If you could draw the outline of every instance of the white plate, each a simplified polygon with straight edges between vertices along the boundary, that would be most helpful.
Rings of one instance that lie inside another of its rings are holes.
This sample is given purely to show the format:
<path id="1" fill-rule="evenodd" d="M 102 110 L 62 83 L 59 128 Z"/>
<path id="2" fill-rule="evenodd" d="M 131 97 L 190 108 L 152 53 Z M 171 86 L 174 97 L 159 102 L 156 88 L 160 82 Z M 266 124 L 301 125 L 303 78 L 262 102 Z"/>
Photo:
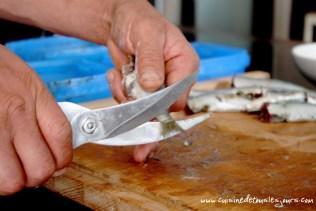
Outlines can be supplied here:
<path id="1" fill-rule="evenodd" d="M 315 81 L 316 81 L 316 43 L 309 43 L 307 44 L 303 44 L 293 47 L 292 52 L 293 55 L 296 63 L 305 75 L 311 79 Z"/>

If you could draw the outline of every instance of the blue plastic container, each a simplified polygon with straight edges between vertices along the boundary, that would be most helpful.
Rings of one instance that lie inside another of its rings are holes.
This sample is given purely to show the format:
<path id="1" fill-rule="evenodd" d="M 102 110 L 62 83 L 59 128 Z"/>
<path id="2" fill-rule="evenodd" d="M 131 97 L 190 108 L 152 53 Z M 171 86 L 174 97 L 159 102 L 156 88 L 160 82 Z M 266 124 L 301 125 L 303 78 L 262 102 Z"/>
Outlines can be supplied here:
<path id="1" fill-rule="evenodd" d="M 105 79 L 105 72 L 114 66 L 107 49 L 103 46 L 101 46 L 82 40 L 61 36 L 48 37 L 12 42 L 5 45 L 10 49 L 27 62 L 38 73 L 54 96 L 57 101 L 64 101 L 81 102 L 93 100 L 111 96 L 111 92 Z M 249 55 L 245 49 L 237 48 L 216 44 L 196 42 L 192 44 L 201 59 L 198 80 L 207 80 L 236 74 L 244 72 L 250 61 Z"/>
<path id="2" fill-rule="evenodd" d="M 107 97 L 111 97 L 111 91 L 105 79 L 105 72 L 113 67 L 112 63 L 98 63 L 93 61 L 81 60 L 83 61 L 67 60 L 54 60 L 56 61 L 51 61 L 29 62 L 29 65 L 38 73 L 49 89 L 55 97 L 57 101 L 84 102 Z"/>
<path id="3" fill-rule="evenodd" d="M 194 48 L 197 52 L 200 58 L 200 64 L 198 80 L 200 81 L 213 79 L 232 75 L 237 74 L 244 72 L 247 67 L 249 66 L 250 62 L 250 58 L 247 50 L 239 48 L 230 47 L 222 45 L 207 43 L 196 42 L 192 44 Z"/>
<path id="4" fill-rule="evenodd" d="M 72 58 L 80 55 L 81 59 L 85 55 L 90 55 L 91 53 L 96 56 L 95 47 L 100 47 L 96 49 L 99 52 L 101 47 L 106 54 L 107 52 L 106 47 L 102 47 L 90 42 L 74 38 L 56 35 L 55 36 L 30 39 L 18 41 L 10 42 L 5 45 L 19 56 L 26 61 L 38 61 L 60 59 L 72 59 Z M 88 58 L 91 59 L 91 57 Z"/>

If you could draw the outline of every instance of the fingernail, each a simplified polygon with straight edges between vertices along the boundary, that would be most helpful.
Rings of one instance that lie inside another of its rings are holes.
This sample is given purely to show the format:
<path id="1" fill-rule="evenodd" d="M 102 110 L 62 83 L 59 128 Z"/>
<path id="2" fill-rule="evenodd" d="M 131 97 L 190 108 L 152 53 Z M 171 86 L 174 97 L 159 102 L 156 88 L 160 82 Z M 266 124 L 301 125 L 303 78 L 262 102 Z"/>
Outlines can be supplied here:
<path id="1" fill-rule="evenodd" d="M 53 177 L 57 177 L 62 175 L 66 172 L 67 168 L 62 168 L 64 169 L 57 170 L 53 175 Z"/>
<path id="2" fill-rule="evenodd" d="M 154 71 L 150 70 L 149 70 L 147 71 L 146 71 L 142 74 L 141 79 L 140 77 L 142 83 L 159 83 L 161 79 L 159 75 Z"/>

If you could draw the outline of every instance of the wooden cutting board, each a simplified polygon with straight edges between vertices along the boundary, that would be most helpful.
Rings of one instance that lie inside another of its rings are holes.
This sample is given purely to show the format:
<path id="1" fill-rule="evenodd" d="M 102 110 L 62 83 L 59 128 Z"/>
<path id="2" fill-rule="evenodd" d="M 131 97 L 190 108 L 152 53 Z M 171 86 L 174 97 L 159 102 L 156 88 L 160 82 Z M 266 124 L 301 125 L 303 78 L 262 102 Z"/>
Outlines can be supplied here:
<path id="1" fill-rule="evenodd" d="M 188 131 L 186 137 L 175 137 L 162 142 L 154 156 L 145 163 L 139 164 L 132 160 L 132 147 L 109 147 L 90 144 L 85 145 L 75 150 L 73 162 L 65 174 L 59 177 L 54 178 L 47 182 L 46 186 L 50 189 L 97 210 L 263 210 L 272 210 L 283 203 L 272 203 L 272 197 L 279 199 L 289 199 L 282 205 L 288 209 L 303 209 L 316 210 L 316 123 L 288 123 L 270 124 L 259 122 L 255 116 L 241 113 L 213 113 L 209 119 L 202 124 Z M 222 81 L 198 85 L 198 88 L 221 86 L 226 83 Z M 97 107 L 114 103 L 107 101 L 90 104 L 90 107 Z M 188 147 L 183 145 L 184 138 L 193 141 L 193 145 Z M 246 198 L 249 202 L 236 203 L 242 197 Z M 258 201 L 249 203 L 250 199 Z M 265 203 L 259 200 L 265 199 Z"/>

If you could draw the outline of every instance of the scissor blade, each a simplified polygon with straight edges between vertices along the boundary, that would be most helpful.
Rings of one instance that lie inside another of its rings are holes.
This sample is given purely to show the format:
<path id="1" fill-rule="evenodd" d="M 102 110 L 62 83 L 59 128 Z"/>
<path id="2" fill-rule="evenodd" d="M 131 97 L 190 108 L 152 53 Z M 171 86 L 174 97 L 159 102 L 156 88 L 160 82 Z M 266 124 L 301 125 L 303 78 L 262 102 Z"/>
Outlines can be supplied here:
<path id="1" fill-rule="evenodd" d="M 103 129 L 104 129 L 100 135 L 96 136 L 94 141 L 96 141 L 116 136 L 120 134 L 130 130 L 166 112 L 171 105 L 179 98 L 181 94 L 193 84 L 197 75 L 197 71 L 186 78 L 168 87 L 163 89 L 143 98 L 133 101 L 108 108 L 94 110 L 98 117 L 99 121 L 102 121 Z"/>
<path id="2" fill-rule="evenodd" d="M 168 134 L 164 136 L 161 132 L 162 130 L 162 126 L 160 122 L 148 122 L 141 125 L 131 130 L 114 137 L 101 140 L 92 143 L 103 145 L 118 146 L 124 146 L 135 145 L 146 144 L 154 142 L 162 141 L 179 134 L 179 131 L 175 131 Z M 176 121 L 185 131 L 201 123 L 209 118 L 210 114 L 204 114 L 199 116 L 184 120 Z"/>

